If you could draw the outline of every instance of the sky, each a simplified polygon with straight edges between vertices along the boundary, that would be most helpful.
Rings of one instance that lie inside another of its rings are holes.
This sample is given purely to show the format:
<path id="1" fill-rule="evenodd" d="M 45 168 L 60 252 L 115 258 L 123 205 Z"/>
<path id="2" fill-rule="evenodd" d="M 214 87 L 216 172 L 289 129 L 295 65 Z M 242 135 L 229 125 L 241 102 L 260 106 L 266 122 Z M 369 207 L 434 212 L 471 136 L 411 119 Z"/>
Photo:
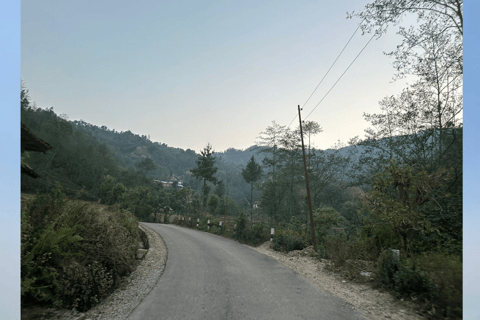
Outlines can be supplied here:
<path id="1" fill-rule="evenodd" d="M 289 125 L 297 114 L 297 105 L 303 106 L 357 27 L 358 19 L 346 19 L 346 12 L 361 10 L 368 1 L 363 0 L 323 1 L 248 1 L 236 2 L 214 1 L 145 1 L 135 2 L 121 0 L 89 1 L 41 1 L 23 0 L 22 5 L 21 76 L 30 92 L 31 99 L 41 108 L 53 107 L 57 114 L 66 114 L 70 120 L 80 120 L 119 131 L 132 131 L 169 146 L 200 151 L 210 142 L 217 152 L 229 148 L 244 149 L 255 144 L 257 136 L 275 121 L 281 125 Z M 370 43 L 362 54 L 327 97 L 306 120 L 319 122 L 324 131 L 312 140 L 316 148 L 327 149 L 339 141 L 346 142 L 351 138 L 364 135 L 363 130 L 368 127 L 361 114 L 379 112 L 378 103 L 383 97 L 394 94 L 405 87 L 405 81 L 391 83 L 393 74 L 392 59 L 382 54 L 393 50 L 401 41 L 393 28 L 387 35 Z M 359 31 L 303 110 L 304 117 L 310 113 L 371 37 Z M 291 127 L 298 126 L 298 118 Z"/>
<path id="2" fill-rule="evenodd" d="M 303 105 L 356 28 L 358 21 L 344 19 L 347 11 L 359 11 L 368 1 L 237 2 L 233 3 L 207 1 L 191 2 L 141 1 L 134 5 L 126 1 L 45 1 L 21 1 L 9 1 L 0 11 L 0 102 L 4 116 L 0 120 L 0 170 L 0 254 L 2 261 L 0 268 L 0 319 L 19 319 L 20 275 L 20 214 L 20 117 L 19 102 L 20 78 L 24 81 L 38 107 L 53 107 L 57 113 L 120 131 L 130 130 L 171 146 L 198 151 L 210 142 L 218 152 L 231 147 L 239 149 L 252 145 L 260 133 L 274 121 L 286 126 L 296 117 L 297 105 Z M 393 50 L 400 40 L 392 28 L 390 33 L 371 43 L 324 101 L 307 119 L 319 122 L 325 131 L 313 141 L 318 148 L 328 148 L 338 140 L 345 141 L 355 136 L 363 136 L 363 130 L 368 126 L 361 114 L 379 112 L 378 101 L 401 90 L 406 83 L 390 83 L 393 74 L 392 61 L 382 53 Z M 478 61 L 480 30 L 477 20 L 480 9 L 479 1 L 469 0 L 465 4 L 464 187 L 464 319 L 480 319 L 480 238 L 478 230 L 480 225 L 478 191 L 480 187 L 478 168 L 479 150 L 478 128 L 480 95 L 478 90 L 480 66 Z M 304 114 L 309 114 L 370 37 L 357 34 L 322 85 L 303 110 Z"/>

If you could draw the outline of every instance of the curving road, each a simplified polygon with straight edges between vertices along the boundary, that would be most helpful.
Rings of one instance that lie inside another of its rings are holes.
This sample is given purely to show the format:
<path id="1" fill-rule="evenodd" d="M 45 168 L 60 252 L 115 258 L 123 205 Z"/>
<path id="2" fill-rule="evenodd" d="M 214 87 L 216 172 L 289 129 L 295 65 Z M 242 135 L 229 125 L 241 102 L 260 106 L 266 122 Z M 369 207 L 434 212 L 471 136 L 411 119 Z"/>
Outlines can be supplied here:
<path id="1" fill-rule="evenodd" d="M 161 235 L 168 247 L 168 258 L 165 271 L 153 289 L 131 314 L 128 319 L 132 320 L 161 319 L 305 319 L 345 320 L 364 319 L 359 312 L 339 298 L 320 291 L 312 284 L 295 272 L 283 266 L 275 260 L 237 242 L 214 235 L 172 225 L 145 223 L 143 224 Z"/>

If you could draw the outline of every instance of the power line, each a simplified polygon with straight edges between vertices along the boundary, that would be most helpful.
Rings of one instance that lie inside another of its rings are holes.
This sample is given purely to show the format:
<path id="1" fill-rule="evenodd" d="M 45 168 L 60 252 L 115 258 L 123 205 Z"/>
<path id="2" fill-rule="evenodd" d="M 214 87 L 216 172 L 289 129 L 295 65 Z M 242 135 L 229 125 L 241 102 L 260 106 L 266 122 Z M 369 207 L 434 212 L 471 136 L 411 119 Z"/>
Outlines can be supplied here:
<path id="1" fill-rule="evenodd" d="M 358 26 L 345 45 L 334 61 L 321 80 L 312 93 L 302 107 L 302 110 L 311 98 L 318 88 L 330 71 L 337 61 L 356 33 L 360 27 L 363 22 L 363 20 Z M 289 127 L 295 120 L 297 116 L 296 114 L 293 120 L 292 120 L 288 126 Z"/>
<path id="2" fill-rule="evenodd" d="M 305 106 L 316 91 L 325 78 L 328 74 L 334 65 L 350 42 L 351 40 L 358 30 L 363 22 L 364 21 L 362 21 L 352 35 L 346 44 L 341 51 L 337 56 L 335 60 L 330 67 L 324 76 L 321 80 L 319 84 L 317 85 L 315 89 L 307 100 L 304 104 L 302 108 L 305 107 Z"/>
<path id="3" fill-rule="evenodd" d="M 330 92 L 333 89 L 343 76 L 364 50 L 373 39 L 376 35 L 376 33 L 373 34 L 373 35 L 367 43 L 357 55 L 347 68 L 337 80 L 329 90 L 323 97 L 320 101 L 314 108 L 305 118 L 306 120 L 311 114 L 326 97 Z"/>

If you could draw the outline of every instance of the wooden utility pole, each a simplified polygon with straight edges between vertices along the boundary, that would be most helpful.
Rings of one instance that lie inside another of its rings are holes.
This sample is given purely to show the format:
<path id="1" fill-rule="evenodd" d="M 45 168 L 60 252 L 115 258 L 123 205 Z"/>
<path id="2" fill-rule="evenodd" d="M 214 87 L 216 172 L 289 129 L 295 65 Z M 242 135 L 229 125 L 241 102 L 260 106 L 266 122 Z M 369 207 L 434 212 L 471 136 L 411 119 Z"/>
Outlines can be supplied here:
<path id="1" fill-rule="evenodd" d="M 300 126 L 300 130 L 302 146 L 303 158 L 305 174 L 306 187 L 307 195 L 307 199 L 309 212 L 311 229 L 312 239 L 313 244 L 315 252 L 317 252 L 317 248 L 316 241 L 314 225 L 311 200 L 309 184 L 308 173 L 306 159 L 304 143 L 303 136 L 302 122 L 301 120 L 300 105 L 298 105 L 298 111 Z"/>

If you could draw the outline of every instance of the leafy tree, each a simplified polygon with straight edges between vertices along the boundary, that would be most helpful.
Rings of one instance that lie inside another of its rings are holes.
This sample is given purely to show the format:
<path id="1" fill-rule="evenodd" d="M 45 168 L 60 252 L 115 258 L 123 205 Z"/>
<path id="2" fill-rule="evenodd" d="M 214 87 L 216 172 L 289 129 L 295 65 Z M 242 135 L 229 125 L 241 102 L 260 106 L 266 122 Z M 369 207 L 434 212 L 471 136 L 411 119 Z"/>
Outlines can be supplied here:
<path id="1" fill-rule="evenodd" d="M 220 203 L 220 198 L 215 194 L 210 194 L 208 198 L 208 207 L 210 211 L 211 214 L 215 214 L 215 212 Z"/>
<path id="2" fill-rule="evenodd" d="M 402 165 L 398 165 L 395 161 L 391 161 L 384 171 L 375 175 L 374 180 L 373 188 L 364 199 L 364 204 L 369 210 L 371 215 L 379 220 L 387 222 L 399 237 L 402 242 L 405 252 L 410 253 L 410 245 L 412 238 L 417 237 L 421 233 L 430 232 L 434 230 L 429 221 L 422 215 L 421 208 L 430 201 L 435 202 L 448 195 L 440 191 L 441 185 L 450 179 L 447 170 L 442 168 L 432 173 L 428 173 L 425 171 L 420 171 L 412 166 L 406 164 Z"/>
<path id="3" fill-rule="evenodd" d="M 380 33 L 384 33 L 390 24 L 398 24 L 404 16 L 412 13 L 417 14 L 419 20 L 426 19 L 431 19 L 432 16 L 441 17 L 445 24 L 445 29 L 453 29 L 455 32 L 463 35 L 463 0 L 375 0 L 366 5 L 364 11 L 357 13 L 352 12 L 347 14 L 348 19 L 355 16 L 363 20 L 361 25 L 363 32 L 370 32 L 373 28 L 378 28 Z"/>
<path id="4" fill-rule="evenodd" d="M 463 99 L 463 0 L 373 0 L 362 12 L 349 14 L 350 18 L 354 16 L 362 19 L 361 25 L 364 32 L 369 32 L 376 28 L 379 36 L 391 25 L 399 23 L 403 17 L 410 14 L 418 16 L 418 26 L 407 28 L 400 28 L 398 33 L 404 39 L 394 52 L 386 53 L 395 59 L 394 64 L 396 71 L 395 80 L 412 74 L 416 81 L 398 95 L 384 98 L 380 103 L 382 114 L 364 114 L 365 119 L 372 124 L 372 128 L 367 130 L 367 139 L 360 142 L 364 150 L 358 167 L 359 177 L 365 184 L 374 173 L 382 171 L 382 167 L 388 164 L 391 159 L 418 166 L 420 170 L 426 170 L 432 173 L 442 167 L 453 167 L 456 178 L 454 182 L 457 192 L 461 192 L 461 148 Z"/>
<path id="5" fill-rule="evenodd" d="M 217 186 L 215 190 L 215 194 L 221 199 L 225 195 L 226 191 L 225 185 L 223 181 L 219 180 L 221 181 L 218 181 Z"/>
<path id="6" fill-rule="evenodd" d="M 324 242 L 325 238 L 331 231 L 332 227 L 340 226 L 344 226 L 347 224 L 347 220 L 336 210 L 330 207 L 319 208 L 315 209 L 313 214 L 315 226 L 316 238 L 320 242 Z"/>
<path id="7" fill-rule="evenodd" d="M 323 132 L 323 130 L 319 124 L 317 122 L 313 121 L 305 120 L 307 121 L 303 121 L 303 125 L 302 126 L 304 135 L 308 135 L 308 159 L 309 159 L 308 163 L 310 163 L 310 156 L 311 144 L 310 142 L 311 136 Z"/>
<path id="8" fill-rule="evenodd" d="M 218 168 L 214 166 L 216 158 L 213 155 L 213 151 L 212 146 L 208 143 L 206 147 L 202 151 L 196 162 L 198 167 L 191 170 L 194 177 L 198 179 L 203 179 L 203 185 L 202 189 L 203 197 L 203 206 L 205 207 L 207 203 L 207 197 L 210 190 L 210 186 L 207 186 L 206 182 L 209 181 L 216 185 L 217 178 L 214 176 Z"/>
<path id="9" fill-rule="evenodd" d="M 156 169 L 156 166 L 154 162 L 151 158 L 145 158 L 144 160 L 137 164 L 137 168 L 143 172 L 145 174 Z"/>
<path id="10" fill-rule="evenodd" d="M 281 160 L 279 148 L 281 139 L 286 129 L 286 126 L 281 126 L 274 121 L 273 121 L 271 126 L 267 127 L 265 131 L 260 133 L 257 144 L 259 147 L 259 153 L 265 156 L 262 161 L 266 178 L 262 185 L 261 204 L 262 202 L 262 211 L 276 221 L 286 190 L 278 181 L 278 172 L 281 167 Z"/>
<path id="11" fill-rule="evenodd" d="M 251 221 L 253 221 L 253 191 L 254 183 L 260 179 L 262 173 L 262 169 L 260 165 L 255 162 L 254 156 L 252 156 L 245 169 L 243 169 L 241 173 L 243 177 L 247 183 L 250 183 L 251 189 L 250 205 L 251 217 Z"/>

